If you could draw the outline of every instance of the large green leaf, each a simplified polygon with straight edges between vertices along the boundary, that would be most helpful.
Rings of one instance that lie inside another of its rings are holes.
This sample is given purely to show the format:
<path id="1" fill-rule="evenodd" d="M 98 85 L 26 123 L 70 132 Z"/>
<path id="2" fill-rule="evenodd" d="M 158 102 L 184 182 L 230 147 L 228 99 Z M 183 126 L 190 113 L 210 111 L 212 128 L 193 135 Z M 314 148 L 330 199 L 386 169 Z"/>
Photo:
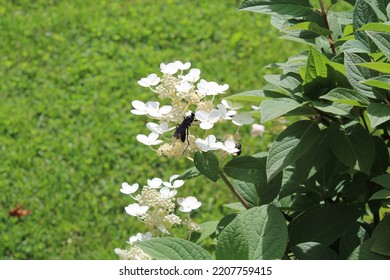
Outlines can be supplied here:
<path id="1" fill-rule="evenodd" d="M 238 157 L 233 159 L 224 166 L 224 171 L 229 177 L 234 178 L 233 185 L 237 191 L 248 204 L 250 207 L 258 206 L 272 202 L 277 196 L 280 190 L 281 184 L 281 176 L 278 176 L 268 183 L 266 175 L 266 156 L 257 158 L 246 156 L 248 157 Z"/>
<path id="2" fill-rule="evenodd" d="M 354 106 L 366 106 L 370 103 L 368 99 L 363 95 L 359 94 L 357 91 L 349 89 L 343 88 L 335 88 L 326 94 L 320 97 L 320 98 L 339 103 L 346 104 Z"/>
<path id="3" fill-rule="evenodd" d="M 284 74 L 282 75 L 265 75 L 264 78 L 267 82 L 273 85 L 281 90 L 286 93 L 286 95 L 290 96 L 292 94 L 303 91 L 302 90 L 302 82 L 291 76 L 291 75 Z"/>
<path id="4" fill-rule="evenodd" d="M 361 63 L 357 65 L 360 66 L 374 70 L 382 73 L 389 74 L 390 74 L 390 63 L 376 62 L 368 62 L 364 63 Z"/>
<path id="5" fill-rule="evenodd" d="M 389 199 L 390 197 L 390 190 L 388 189 L 384 189 L 380 190 L 374 193 L 370 198 L 370 200 L 376 200 L 380 199 L 378 200 Z"/>
<path id="6" fill-rule="evenodd" d="M 390 174 L 385 174 L 378 176 L 370 180 L 373 182 L 374 182 L 383 187 L 390 190 Z"/>
<path id="7" fill-rule="evenodd" d="M 145 241 L 136 242 L 135 245 L 142 249 L 142 250 L 153 258 L 159 260 L 211 260 L 211 255 L 201 247 L 198 245 L 189 241 L 177 238 L 153 238 L 153 239 Z"/>
<path id="8" fill-rule="evenodd" d="M 338 122 L 332 122 L 328 130 L 327 139 L 331 149 L 340 162 L 349 167 L 363 172 L 370 175 L 371 168 L 375 158 L 375 148 L 374 143 L 369 133 L 359 124 L 354 125 L 353 127 L 349 127 L 348 130 L 344 129 Z"/>
<path id="9" fill-rule="evenodd" d="M 369 54 L 371 52 L 369 48 L 363 43 L 357 40 L 349 40 L 343 44 L 341 48 L 342 52 L 355 53 L 365 53 Z"/>
<path id="10" fill-rule="evenodd" d="M 369 3 L 364 0 L 357 0 L 355 6 L 353 13 L 353 23 L 355 38 L 361 42 L 367 47 L 370 48 L 370 43 L 369 39 L 367 35 L 364 31 L 359 30 L 361 27 L 368 23 L 374 22 L 378 22 L 378 17 L 373 8 Z"/>
<path id="11" fill-rule="evenodd" d="M 390 120 L 390 105 L 387 104 L 373 103 L 367 107 L 367 114 L 369 118 L 371 123 L 371 127 L 374 128 L 381 124 Z"/>
<path id="12" fill-rule="evenodd" d="M 259 103 L 263 101 L 264 99 L 269 98 L 276 98 L 285 97 L 285 94 L 280 93 L 275 91 L 269 90 L 263 89 L 265 90 L 253 90 L 235 94 L 228 97 L 227 98 L 227 99 L 235 101 L 257 102 Z"/>
<path id="13" fill-rule="evenodd" d="M 361 82 L 366 85 L 383 89 L 388 90 L 390 90 L 390 76 L 388 75 L 384 75 L 382 76 L 374 77 L 370 79 L 363 81 Z"/>
<path id="14" fill-rule="evenodd" d="M 317 124 L 311 121 L 298 121 L 287 128 L 278 136 L 272 144 L 269 153 L 267 160 L 266 167 L 268 182 L 272 180 L 275 176 L 287 166 L 292 164 L 309 150 L 312 145 L 316 144 L 320 134 L 320 130 Z"/>
<path id="15" fill-rule="evenodd" d="M 366 31 L 366 32 L 368 35 L 388 59 L 390 59 L 390 33 L 380 32 L 370 31 Z"/>
<path id="16" fill-rule="evenodd" d="M 361 83 L 362 81 L 373 77 L 377 75 L 371 70 L 357 65 L 366 61 L 356 54 L 345 52 L 344 55 L 344 64 L 346 71 L 347 77 L 352 86 L 356 91 L 365 96 L 371 98 L 375 98 L 372 87 Z"/>
<path id="17" fill-rule="evenodd" d="M 345 165 L 351 168 L 355 166 L 357 158 L 351 143 L 347 136 L 347 134 L 344 129 L 340 125 L 340 123 L 336 122 L 332 122 L 328 129 L 328 133 L 327 137 L 330 148 L 339 160 L 341 162 Z"/>
<path id="18" fill-rule="evenodd" d="M 389 260 L 390 258 L 383 255 L 379 254 L 376 253 L 371 250 L 373 244 L 373 240 L 371 238 L 366 240 L 354 250 L 348 258 L 350 260 Z"/>
<path id="19" fill-rule="evenodd" d="M 245 260 L 264 259 L 281 259 L 284 254 L 287 244 L 287 227 L 286 222 L 281 212 L 273 205 L 263 205 L 263 206 L 252 208 L 240 214 L 230 223 L 224 229 L 219 236 L 216 255 L 216 259 L 231 260 L 241 259 Z"/>
<path id="20" fill-rule="evenodd" d="M 324 245 L 316 242 L 304 242 L 291 247 L 291 250 L 297 258 L 297 259 L 302 260 L 336 260 L 340 258 L 338 254 L 335 251 Z"/>
<path id="21" fill-rule="evenodd" d="M 207 177 L 214 182 L 218 180 L 218 174 L 219 166 L 217 157 L 211 152 L 197 152 L 194 157 L 194 164 L 197 169 L 201 173 Z"/>
<path id="22" fill-rule="evenodd" d="M 383 219 L 376 227 L 371 237 L 372 241 L 372 245 L 371 250 L 372 252 L 376 253 L 390 257 L 390 217 L 386 215 Z"/>
<path id="23" fill-rule="evenodd" d="M 360 224 L 356 223 L 353 223 L 348 229 L 345 233 L 341 236 L 339 249 L 340 255 L 343 259 L 346 259 L 355 249 L 356 248 L 367 239 L 369 238 L 369 234 L 366 231 Z"/>
<path id="24" fill-rule="evenodd" d="M 310 83 L 318 78 L 323 78 L 323 79 L 327 78 L 328 74 L 327 64 L 329 61 L 325 55 L 321 53 L 313 47 L 310 47 L 307 62 L 305 75 L 304 84 L 306 84 Z"/>
<path id="25" fill-rule="evenodd" d="M 297 17 L 306 15 L 310 13 L 313 13 L 313 9 L 311 5 L 309 0 L 244 0 L 239 7 L 238 10 L 241 10 L 255 12 L 268 14 L 272 14 L 276 13 L 276 14 L 293 16 Z"/>
<path id="26" fill-rule="evenodd" d="M 362 30 L 369 31 L 384 32 L 390 32 L 390 25 L 388 24 L 377 22 L 373 22 L 375 23 L 370 23 L 366 24 L 359 29 Z"/>
<path id="27" fill-rule="evenodd" d="M 304 242 L 317 242 L 326 245 L 330 245 L 335 241 L 355 222 L 359 215 L 357 211 L 348 206 L 340 204 L 335 204 L 333 205 L 318 205 L 307 210 L 293 220 L 289 225 L 290 244 L 295 245 Z"/>
<path id="28" fill-rule="evenodd" d="M 260 104 L 261 122 L 264 123 L 271 120 L 284 115 L 289 112 L 303 105 L 294 100 L 290 98 L 277 98 L 273 99 L 267 99 L 265 100 Z"/>

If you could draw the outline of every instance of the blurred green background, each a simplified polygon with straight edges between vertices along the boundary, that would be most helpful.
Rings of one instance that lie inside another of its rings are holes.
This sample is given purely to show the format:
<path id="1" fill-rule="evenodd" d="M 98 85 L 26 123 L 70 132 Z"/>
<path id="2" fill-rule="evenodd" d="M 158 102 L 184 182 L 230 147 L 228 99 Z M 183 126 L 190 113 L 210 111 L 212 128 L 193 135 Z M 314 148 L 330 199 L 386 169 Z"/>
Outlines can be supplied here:
<path id="1" fill-rule="evenodd" d="M 116 1 L 76 0 L 61 1 L 51 0 L 0 0 L 0 259 L 118 259 L 112 249 L 126 247 L 129 236 L 146 229 L 135 219 L 125 214 L 124 209 L 131 201 L 119 192 L 122 181 L 144 184 L 148 178 L 159 177 L 168 180 L 171 175 L 181 173 L 191 165 L 183 159 L 178 161 L 161 158 L 134 139 L 138 133 L 146 133 L 146 118 L 133 116 L 130 112 L 132 100 L 150 100 L 150 91 L 138 86 L 137 81 L 151 73 L 159 73 L 159 63 L 178 60 L 191 62 L 193 67 L 202 69 L 202 78 L 230 85 L 229 94 L 261 88 L 265 83 L 262 77 L 268 70 L 263 67 L 270 63 L 283 60 L 300 50 L 295 44 L 277 39 L 277 31 L 270 25 L 268 16 L 244 12 L 234 12 L 240 1 L 228 0 L 217 1 L 163 0 L 120 0 Z M 221 219 L 226 210 L 222 205 L 234 201 L 219 182 L 215 184 L 204 178 L 189 180 L 180 191 L 181 196 L 196 195 L 203 205 L 193 218 L 198 222 Z M 244 154 L 252 154 L 266 149 L 270 136 L 250 140 L 249 127 L 242 130 Z M 9 215 L 8 211 L 18 205 L 30 210 L 30 215 L 18 219 Z"/>

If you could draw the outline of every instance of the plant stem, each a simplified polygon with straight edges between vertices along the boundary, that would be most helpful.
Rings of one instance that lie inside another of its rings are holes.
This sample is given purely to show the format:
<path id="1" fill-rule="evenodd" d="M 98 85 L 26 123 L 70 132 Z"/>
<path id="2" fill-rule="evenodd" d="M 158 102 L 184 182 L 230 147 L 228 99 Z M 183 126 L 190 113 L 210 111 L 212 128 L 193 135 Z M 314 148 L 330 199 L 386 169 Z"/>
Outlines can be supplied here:
<path id="1" fill-rule="evenodd" d="M 249 209 L 250 207 L 247 203 L 242 197 L 235 189 L 233 186 L 222 171 L 219 171 L 218 173 L 219 175 L 230 190 L 236 197 L 246 209 Z"/>
<path id="2" fill-rule="evenodd" d="M 321 16 L 322 16 L 325 27 L 326 28 L 329 30 L 330 30 L 329 23 L 327 19 L 327 10 L 325 8 L 322 0 L 319 0 L 319 2 L 321 9 Z M 328 40 L 333 54 L 336 54 L 336 51 L 333 39 L 330 33 L 328 36 Z"/>

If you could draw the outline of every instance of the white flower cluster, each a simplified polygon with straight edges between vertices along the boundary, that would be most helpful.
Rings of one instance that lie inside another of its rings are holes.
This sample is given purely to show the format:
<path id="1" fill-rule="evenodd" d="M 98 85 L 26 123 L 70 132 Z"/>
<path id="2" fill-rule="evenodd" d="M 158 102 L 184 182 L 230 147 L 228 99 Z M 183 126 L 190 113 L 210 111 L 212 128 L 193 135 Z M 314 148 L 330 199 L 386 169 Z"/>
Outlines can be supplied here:
<path id="1" fill-rule="evenodd" d="M 145 115 L 158 121 L 158 123 L 148 122 L 146 126 L 150 132 L 147 136 L 142 134 L 137 135 L 137 140 L 142 143 L 149 146 L 153 146 L 162 144 L 157 151 L 159 154 L 173 157 L 179 157 L 186 153 L 197 151 L 221 150 L 233 154 L 238 152 L 235 141 L 230 137 L 225 137 L 226 142 L 217 142 L 214 135 L 209 134 L 209 130 L 218 122 L 229 121 L 238 126 L 252 123 L 254 121 L 251 115 L 247 112 L 239 113 L 236 111 L 243 106 L 223 99 L 220 104 L 214 106 L 213 102 L 216 95 L 225 94 L 229 87 L 227 84 L 220 85 L 213 81 L 209 82 L 200 78 L 201 71 L 196 68 L 190 69 L 191 63 L 187 62 L 176 61 L 168 64 L 161 63 L 160 68 L 162 74 L 161 78 L 153 73 L 138 81 L 139 86 L 148 88 L 157 95 L 160 100 L 167 100 L 166 105 L 162 105 L 159 101 L 148 101 L 145 103 L 138 100 L 133 101 L 131 113 L 137 115 Z M 179 140 L 172 138 L 172 131 L 186 119 L 187 117 L 187 126 L 182 129 L 186 137 Z M 196 137 L 186 131 L 193 122 L 199 124 L 199 128 L 205 131 L 204 139 Z M 170 137 L 163 136 L 166 132 L 170 132 Z M 165 143 L 159 137 L 169 140 Z"/>
<path id="2" fill-rule="evenodd" d="M 171 234 L 172 228 L 176 225 L 186 225 L 190 233 L 199 230 L 199 226 L 188 218 L 183 220 L 174 213 L 176 206 L 175 201 L 179 205 L 178 210 L 184 213 L 189 213 L 194 210 L 199 208 L 202 204 L 195 197 L 191 196 L 184 198 L 178 197 L 176 200 L 177 189 L 184 185 L 184 181 L 177 179 L 179 175 L 173 175 L 166 182 L 159 178 L 148 179 L 146 185 L 136 194 L 140 188 L 138 183 L 130 184 L 126 182 L 122 183 L 120 191 L 124 194 L 131 196 L 136 202 L 125 207 L 125 211 L 128 215 L 136 217 L 146 225 L 149 231 L 144 234 L 140 233 L 130 237 L 127 243 L 132 244 L 137 241 L 144 241 L 152 238 L 152 231 L 162 234 Z M 115 249 L 115 253 L 122 259 L 148 259 L 148 256 L 139 247 L 133 246 L 129 250 Z"/>

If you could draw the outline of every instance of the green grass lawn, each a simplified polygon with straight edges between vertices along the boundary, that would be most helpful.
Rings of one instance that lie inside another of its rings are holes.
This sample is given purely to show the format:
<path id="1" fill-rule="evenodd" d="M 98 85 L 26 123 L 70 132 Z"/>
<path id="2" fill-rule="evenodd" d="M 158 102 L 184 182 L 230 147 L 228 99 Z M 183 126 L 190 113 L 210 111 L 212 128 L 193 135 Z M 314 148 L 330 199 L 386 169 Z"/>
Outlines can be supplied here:
<path id="1" fill-rule="evenodd" d="M 64 1 L 54 0 L 38 0 L 0 1 L 0 199 L 0 259 L 116 259 L 113 248 L 124 247 L 129 236 L 145 229 L 133 218 L 124 213 L 124 207 L 131 202 L 119 192 L 122 181 L 145 183 L 147 178 L 158 177 L 168 179 L 170 175 L 182 172 L 191 165 L 184 160 L 176 161 L 160 158 L 135 140 L 137 133 L 145 133 L 146 118 L 132 116 L 130 101 L 137 99 L 145 101 L 150 98 L 149 91 L 136 85 L 139 79 L 159 70 L 159 63 L 177 60 L 192 62 L 193 66 L 202 69 L 202 78 L 230 84 L 229 94 L 260 88 L 265 84 L 262 77 L 268 70 L 262 68 L 272 62 L 281 61 L 300 50 L 294 44 L 277 39 L 277 31 L 269 24 L 269 16 L 235 11 L 240 1 L 125 0 L 111 1 L 79 0 Z M 194 218 L 199 222 L 221 219 L 224 210 L 222 205 L 233 200 L 227 195 L 223 185 L 201 178 L 187 183 L 181 191 L 183 195 L 195 194 L 204 204 Z M 257 152 L 267 148 L 267 138 L 243 142 L 244 154 Z M 8 210 L 19 204 L 31 211 L 30 215 L 19 220 L 8 215 Z M 241 132 L 250 132 L 248 127 Z M 249 133 L 242 138 L 249 139 Z"/>

